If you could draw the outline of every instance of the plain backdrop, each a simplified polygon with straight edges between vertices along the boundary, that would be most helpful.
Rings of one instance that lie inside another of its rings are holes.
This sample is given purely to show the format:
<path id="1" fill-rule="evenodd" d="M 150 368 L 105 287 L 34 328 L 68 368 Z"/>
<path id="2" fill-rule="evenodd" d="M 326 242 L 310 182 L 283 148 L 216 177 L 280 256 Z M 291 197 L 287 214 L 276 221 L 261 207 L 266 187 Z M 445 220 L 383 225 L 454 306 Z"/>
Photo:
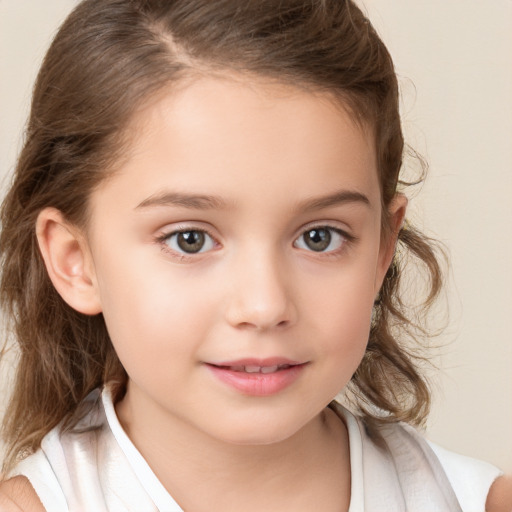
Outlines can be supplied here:
<path id="1" fill-rule="evenodd" d="M 440 310 L 441 322 L 449 310 L 449 326 L 436 342 L 442 345 L 434 360 L 441 367 L 434 380 L 434 405 L 426 434 L 436 442 L 452 450 L 491 462 L 512 473 L 512 0 L 364 0 L 365 8 L 394 58 L 403 93 L 402 112 L 406 138 L 429 162 L 430 172 L 426 183 L 412 194 L 410 216 L 429 234 L 445 242 L 449 249 L 451 271 L 447 279 L 447 300 Z M 0 0 L 0 178 L 3 182 L 13 169 L 29 105 L 31 88 L 40 62 L 56 28 L 76 3 L 72 0 Z M 10 368 L 4 364 L 0 381 L 0 411 L 4 404 L 9 384 Z"/>

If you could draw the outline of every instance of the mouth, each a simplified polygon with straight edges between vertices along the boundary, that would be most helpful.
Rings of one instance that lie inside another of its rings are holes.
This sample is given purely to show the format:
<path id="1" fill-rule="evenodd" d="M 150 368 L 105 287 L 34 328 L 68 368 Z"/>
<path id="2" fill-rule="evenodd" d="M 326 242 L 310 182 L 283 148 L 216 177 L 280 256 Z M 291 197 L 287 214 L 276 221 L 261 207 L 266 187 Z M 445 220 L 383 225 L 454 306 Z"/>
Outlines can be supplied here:
<path id="1" fill-rule="evenodd" d="M 260 373 L 263 374 L 267 374 L 274 373 L 279 371 L 286 370 L 294 366 L 297 366 L 297 364 L 283 364 L 279 365 L 264 366 L 256 365 L 214 365 L 221 369 L 227 370 L 235 372 L 240 372 L 252 374 Z"/>
<path id="2" fill-rule="evenodd" d="M 216 363 L 206 363 L 207 367 L 215 377 L 230 388 L 245 395 L 254 396 L 269 396 L 279 393 L 293 384 L 299 379 L 308 363 L 306 362 L 299 362 L 281 359 L 263 360 L 251 360 L 253 359 L 228 362 Z"/>

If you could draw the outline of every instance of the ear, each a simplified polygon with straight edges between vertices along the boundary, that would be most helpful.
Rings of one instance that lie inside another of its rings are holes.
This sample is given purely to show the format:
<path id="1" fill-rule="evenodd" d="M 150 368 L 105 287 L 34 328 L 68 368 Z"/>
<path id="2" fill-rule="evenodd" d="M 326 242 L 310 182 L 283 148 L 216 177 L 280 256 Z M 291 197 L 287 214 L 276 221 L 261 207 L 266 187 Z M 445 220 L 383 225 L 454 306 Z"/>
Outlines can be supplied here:
<path id="1" fill-rule="evenodd" d="M 403 194 L 396 194 L 388 208 L 388 218 L 389 228 L 382 234 L 379 254 L 379 258 L 376 283 L 376 292 L 379 291 L 387 271 L 392 262 L 395 253 L 395 249 L 399 233 L 404 223 L 408 200 Z"/>
<path id="2" fill-rule="evenodd" d="M 48 274 L 55 288 L 66 303 L 79 312 L 88 315 L 95 315 L 102 311 L 99 295 L 95 278 L 93 261 L 85 238 L 79 229 L 66 221 L 59 210 L 52 208 L 45 208 L 38 216 L 36 224 L 36 233 L 39 246 Z"/>

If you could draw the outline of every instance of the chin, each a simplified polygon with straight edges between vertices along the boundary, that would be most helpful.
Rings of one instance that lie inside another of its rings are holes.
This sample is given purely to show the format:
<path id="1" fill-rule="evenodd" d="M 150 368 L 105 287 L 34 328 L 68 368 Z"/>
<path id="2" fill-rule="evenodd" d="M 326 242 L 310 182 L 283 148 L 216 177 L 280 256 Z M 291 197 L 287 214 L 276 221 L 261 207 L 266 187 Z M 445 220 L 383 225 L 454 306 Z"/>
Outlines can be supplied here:
<path id="1" fill-rule="evenodd" d="M 277 421 L 275 417 L 269 419 L 255 418 L 246 422 L 239 420 L 218 429 L 219 435 L 217 437 L 222 441 L 230 444 L 242 446 L 263 446 L 275 444 L 283 442 L 297 435 L 304 427 L 305 423 L 298 421 Z"/>

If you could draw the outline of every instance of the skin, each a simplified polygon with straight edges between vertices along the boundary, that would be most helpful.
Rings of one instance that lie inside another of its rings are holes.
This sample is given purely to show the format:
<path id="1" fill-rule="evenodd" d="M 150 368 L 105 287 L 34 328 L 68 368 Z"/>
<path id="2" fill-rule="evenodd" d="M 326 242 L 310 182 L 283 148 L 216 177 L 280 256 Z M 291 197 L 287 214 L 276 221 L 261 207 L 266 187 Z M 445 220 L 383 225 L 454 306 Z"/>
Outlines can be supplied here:
<path id="1" fill-rule="evenodd" d="M 167 489 L 185 510 L 207 511 L 213 502 L 221 510 L 309 511 L 318 508 L 325 512 L 347 510 L 350 498 L 350 465 L 346 427 L 326 406 L 349 381 L 365 351 L 373 303 L 392 258 L 397 234 L 405 213 L 406 199 L 398 195 L 390 206 L 392 236 L 381 237 L 381 203 L 372 133 L 353 122 L 349 114 L 327 97 L 285 86 L 225 77 L 200 79 L 179 92 L 164 92 L 134 117 L 131 128 L 133 137 L 129 152 L 112 177 L 104 181 L 90 198 L 90 221 L 85 233 L 65 221 L 57 210 L 45 209 L 38 218 L 37 233 L 49 275 L 62 297 L 74 308 L 86 314 L 103 313 L 113 344 L 129 376 L 126 396 L 115 408 L 124 429 Z M 278 357 L 303 363 L 298 377 L 284 389 L 262 396 L 241 392 L 217 378 L 210 365 L 247 358 L 263 359 Z M 191 254 L 180 249 L 178 231 L 208 232 L 200 252 Z M 312 250 L 305 236 L 315 228 L 330 232 L 332 242 L 323 250 Z"/>
<path id="2" fill-rule="evenodd" d="M 288 87 L 233 79 L 201 79 L 179 92 L 163 93 L 133 119 L 131 150 L 115 173 L 93 193 L 90 203 L 91 218 L 85 234 L 62 222 L 56 211 L 40 217 L 38 229 L 56 287 L 72 306 L 88 315 L 102 311 L 115 348 L 130 378 L 125 398 L 116 406 L 121 423 L 159 478 L 184 509 L 202 511 L 213 501 L 226 510 L 282 510 L 296 500 L 295 510 L 310 510 L 320 495 L 329 497 L 323 510 L 343 510 L 349 506 L 349 461 L 345 426 L 325 408 L 350 379 L 365 352 L 373 303 L 393 253 L 394 240 L 382 242 L 380 194 L 372 135 L 355 124 L 347 112 L 326 97 Z M 257 398 L 235 390 L 212 375 L 208 364 L 251 358 L 265 359 L 277 357 L 305 364 L 298 379 L 280 392 Z M 191 255 L 178 251 L 172 234 L 183 229 L 209 232 L 204 251 Z M 328 225 L 334 242 L 323 252 L 314 252 L 304 244 L 304 232 Z M 392 205 L 395 228 L 401 223 L 405 209 L 404 197 Z"/>
<path id="3" fill-rule="evenodd" d="M 19 476 L 0 483 L 0 512 L 46 512 L 38 497 L 27 478 L 22 476 Z"/>

